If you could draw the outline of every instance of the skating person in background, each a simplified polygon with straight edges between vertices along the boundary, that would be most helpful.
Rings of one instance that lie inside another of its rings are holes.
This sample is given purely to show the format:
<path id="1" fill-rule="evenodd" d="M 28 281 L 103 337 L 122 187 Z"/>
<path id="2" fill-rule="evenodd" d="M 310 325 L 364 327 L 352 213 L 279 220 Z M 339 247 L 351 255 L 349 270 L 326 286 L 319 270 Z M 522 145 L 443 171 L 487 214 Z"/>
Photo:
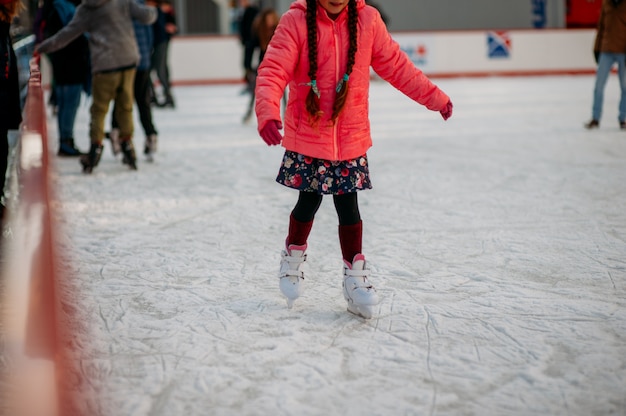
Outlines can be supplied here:
<path id="1" fill-rule="evenodd" d="M 88 40 L 85 36 L 80 35 L 65 47 L 48 55 L 52 66 L 53 87 L 57 109 L 56 113 L 59 138 L 58 156 L 79 156 L 83 153 L 75 146 L 74 137 L 74 127 L 82 92 L 91 93 L 91 79 Z M 45 0 L 41 9 L 41 19 L 39 23 L 38 31 L 44 40 L 54 35 L 70 22 L 75 13 L 76 6 L 80 4 L 80 0 Z"/>
<path id="2" fill-rule="evenodd" d="M 603 0 L 594 47 L 594 56 L 598 65 L 596 74 L 592 110 L 592 120 L 585 124 L 586 129 L 599 128 L 602 113 L 605 87 L 613 65 L 617 63 L 618 76 L 621 92 L 618 111 L 618 121 L 621 129 L 626 130 L 626 1 L 620 0 Z"/>
<path id="3" fill-rule="evenodd" d="M 1 246 L 5 206 L 4 195 L 4 189 L 8 165 L 9 149 L 8 134 L 9 130 L 18 130 L 22 119 L 22 112 L 19 87 L 19 81 L 16 57 L 10 33 L 11 21 L 25 8 L 21 0 L 0 0 L 0 244 Z"/>
<path id="4" fill-rule="evenodd" d="M 41 53 L 49 53 L 61 49 L 83 33 L 88 33 L 93 77 L 92 84 L 92 93 L 93 99 L 91 107 L 90 136 L 91 145 L 89 153 L 80 158 L 84 173 L 91 173 L 98 164 L 103 150 L 104 124 L 111 100 L 115 102 L 117 110 L 115 116 L 120 125 L 120 140 L 124 163 L 132 169 L 137 169 L 135 152 L 132 140 L 134 131 L 133 118 L 133 89 L 136 67 L 139 61 L 139 53 L 133 30 L 132 18 L 144 24 L 152 24 L 156 18 L 156 11 L 154 7 L 139 4 L 133 0 L 83 0 L 70 23 L 55 35 L 41 43 L 36 49 Z"/>
<path id="5" fill-rule="evenodd" d="M 252 62 L 254 51 L 257 46 L 257 39 L 254 35 L 252 25 L 259 11 L 255 1 L 247 0 L 239 0 L 240 6 L 242 10 L 238 25 L 239 31 L 239 36 L 243 49 L 243 58 L 244 80 L 246 83 L 246 88 L 243 92 L 252 92 L 252 87 L 249 80 L 252 79 L 253 73 Z"/>
<path id="6" fill-rule="evenodd" d="M 291 214 L 280 269 L 280 288 L 290 307 L 301 294 L 304 276 L 301 268 L 306 258 L 307 242 L 314 218 L 325 194 L 332 194 L 339 222 L 338 231 L 343 260 L 343 292 L 349 311 L 365 318 L 371 318 L 379 301 L 376 291 L 368 280 L 368 271 L 362 249 L 362 222 L 358 208 L 357 191 L 371 188 L 366 151 L 372 146 L 368 114 L 370 64 L 377 74 L 414 100 L 431 110 L 440 112 L 445 121 L 452 115 L 452 104 L 449 98 L 416 67 L 389 34 L 378 12 L 361 0 L 296 0 L 282 17 L 258 71 L 256 110 L 260 135 L 268 145 L 282 144 L 286 149 L 277 179 L 279 183 L 299 191 L 299 198 Z M 279 131 L 282 127 L 280 107 L 280 98 L 289 84 L 289 95 L 284 124 L 284 137 Z"/>
<path id="7" fill-rule="evenodd" d="M 169 68 L 169 46 L 171 39 L 178 31 L 174 11 L 172 6 L 169 0 L 158 0 L 157 5 L 158 15 L 157 19 L 153 25 L 154 43 L 151 60 L 151 69 L 155 71 L 160 84 L 162 88 L 163 101 L 161 103 L 157 98 L 156 91 L 152 83 L 150 84 L 153 103 L 160 107 L 175 107 L 175 103 L 171 92 L 171 88 Z"/>
<path id="8" fill-rule="evenodd" d="M 267 48 L 280 19 L 278 14 L 273 8 L 266 8 L 259 13 L 254 20 L 252 28 L 253 36 L 257 39 L 255 43 L 259 46 L 259 64 L 261 63 Z M 249 83 L 251 95 L 247 111 L 243 119 L 244 123 L 248 123 L 250 121 L 254 107 L 255 99 L 256 73 L 256 67 L 249 72 L 248 85 Z"/>
<path id="9" fill-rule="evenodd" d="M 134 95 L 139 113 L 139 118 L 145 134 L 144 153 L 149 161 L 153 161 L 153 156 L 157 148 L 158 133 L 154 125 L 152 114 L 151 101 L 152 94 L 151 89 L 150 69 L 151 67 L 151 56 L 153 44 L 153 30 L 151 25 L 145 25 L 133 20 L 133 25 L 138 47 L 140 54 L 140 60 L 136 72 L 134 83 Z M 107 136 L 111 139 L 113 152 L 115 156 L 121 151 L 119 141 L 120 134 L 119 123 L 115 117 L 117 111 L 114 105 L 113 114 L 111 118 L 112 124 L 112 128 L 110 132 Z M 156 6 L 155 1 L 136 0 L 141 4 L 147 4 L 151 6 Z"/>

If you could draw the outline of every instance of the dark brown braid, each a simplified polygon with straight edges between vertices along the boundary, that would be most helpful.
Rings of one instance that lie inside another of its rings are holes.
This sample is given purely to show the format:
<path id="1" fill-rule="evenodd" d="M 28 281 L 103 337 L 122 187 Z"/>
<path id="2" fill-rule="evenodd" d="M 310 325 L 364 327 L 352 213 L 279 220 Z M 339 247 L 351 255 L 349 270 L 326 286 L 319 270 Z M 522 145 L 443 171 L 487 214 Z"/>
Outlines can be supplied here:
<path id="1" fill-rule="evenodd" d="M 309 50 L 308 52 L 309 62 L 309 68 L 308 75 L 311 83 L 316 83 L 318 65 L 317 60 L 317 26 L 316 22 L 317 0 L 307 0 L 307 12 L 306 16 L 307 28 L 307 38 Z M 318 96 L 319 92 L 316 85 L 313 85 L 306 99 L 306 110 L 316 119 L 320 117 L 322 113 L 320 109 L 320 104 Z"/>
<path id="2" fill-rule="evenodd" d="M 317 0 L 307 0 L 307 13 L 306 17 L 307 27 L 307 38 L 309 49 L 309 70 L 308 74 L 310 81 L 313 85 L 306 99 L 306 111 L 318 120 L 322 113 L 320 109 L 319 96 L 319 91 L 316 83 L 318 65 L 317 58 L 317 28 L 316 24 Z M 358 27 L 358 14 L 356 0 L 349 0 L 348 9 L 349 44 L 347 68 L 345 73 L 340 81 L 333 106 L 333 111 L 332 120 L 335 121 L 345 105 L 348 93 L 348 79 L 352 72 L 355 61 L 357 49 Z"/>
<path id="3" fill-rule="evenodd" d="M 335 121 L 345 105 L 348 93 L 348 79 L 352 72 L 355 61 L 355 57 L 357 50 L 358 22 L 358 13 L 356 5 L 356 0 L 349 0 L 348 9 L 349 45 L 347 67 L 344 77 L 340 82 L 333 106 L 333 111 L 332 120 Z"/>

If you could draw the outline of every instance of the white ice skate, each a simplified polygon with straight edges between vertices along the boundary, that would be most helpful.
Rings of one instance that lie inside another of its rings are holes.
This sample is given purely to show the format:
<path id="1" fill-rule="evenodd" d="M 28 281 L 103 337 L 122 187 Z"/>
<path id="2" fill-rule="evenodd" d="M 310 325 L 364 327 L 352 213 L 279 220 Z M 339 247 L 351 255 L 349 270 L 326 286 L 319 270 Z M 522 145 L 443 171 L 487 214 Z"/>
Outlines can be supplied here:
<path id="1" fill-rule="evenodd" d="M 375 289 L 369 282 L 367 278 L 369 271 L 365 267 L 366 263 L 365 258 L 362 254 L 357 254 L 354 258 L 352 264 L 344 260 L 344 270 L 343 291 L 344 297 L 348 304 L 348 311 L 356 315 L 358 315 L 366 319 L 371 319 L 375 308 L 379 301 L 377 293 Z"/>
<path id="2" fill-rule="evenodd" d="M 282 251 L 282 258 L 280 266 L 279 279 L 280 277 L 279 286 L 282 293 L 287 299 L 287 306 L 291 309 L 295 300 L 303 293 L 303 285 L 304 275 L 301 269 L 306 259 L 306 254 L 307 244 L 301 246 L 295 245 L 289 245 L 286 249 Z"/>

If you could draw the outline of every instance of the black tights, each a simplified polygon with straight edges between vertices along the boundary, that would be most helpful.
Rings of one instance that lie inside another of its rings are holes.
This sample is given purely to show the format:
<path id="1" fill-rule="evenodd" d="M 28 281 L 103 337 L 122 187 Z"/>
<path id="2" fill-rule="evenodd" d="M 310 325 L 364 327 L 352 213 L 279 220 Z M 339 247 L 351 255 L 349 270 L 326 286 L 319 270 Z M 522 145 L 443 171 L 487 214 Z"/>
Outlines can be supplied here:
<path id="1" fill-rule="evenodd" d="M 357 192 L 353 192 L 340 195 L 333 195 L 333 200 L 338 217 L 340 225 L 353 225 L 359 223 L 361 219 L 358 205 Z M 321 204 L 323 196 L 314 192 L 308 192 L 300 191 L 298 200 L 292 212 L 293 217 L 298 221 L 303 222 L 307 222 L 312 221 Z"/>

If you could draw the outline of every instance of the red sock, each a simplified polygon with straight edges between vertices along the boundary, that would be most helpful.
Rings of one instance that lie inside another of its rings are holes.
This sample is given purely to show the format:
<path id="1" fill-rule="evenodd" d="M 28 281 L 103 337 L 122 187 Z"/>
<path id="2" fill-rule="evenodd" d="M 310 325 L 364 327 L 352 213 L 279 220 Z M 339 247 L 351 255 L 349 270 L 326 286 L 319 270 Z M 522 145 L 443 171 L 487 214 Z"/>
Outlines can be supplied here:
<path id="1" fill-rule="evenodd" d="M 292 245 L 297 245 L 301 246 L 306 244 L 309 235 L 313 224 L 313 220 L 306 222 L 301 222 L 295 219 L 291 213 L 289 223 L 289 229 L 288 236 L 286 242 L 286 246 Z"/>
<path id="2" fill-rule="evenodd" d="M 344 260 L 351 264 L 355 255 L 362 252 L 362 221 L 360 221 L 353 225 L 339 225 L 338 228 L 339 239 L 343 257 Z"/>

